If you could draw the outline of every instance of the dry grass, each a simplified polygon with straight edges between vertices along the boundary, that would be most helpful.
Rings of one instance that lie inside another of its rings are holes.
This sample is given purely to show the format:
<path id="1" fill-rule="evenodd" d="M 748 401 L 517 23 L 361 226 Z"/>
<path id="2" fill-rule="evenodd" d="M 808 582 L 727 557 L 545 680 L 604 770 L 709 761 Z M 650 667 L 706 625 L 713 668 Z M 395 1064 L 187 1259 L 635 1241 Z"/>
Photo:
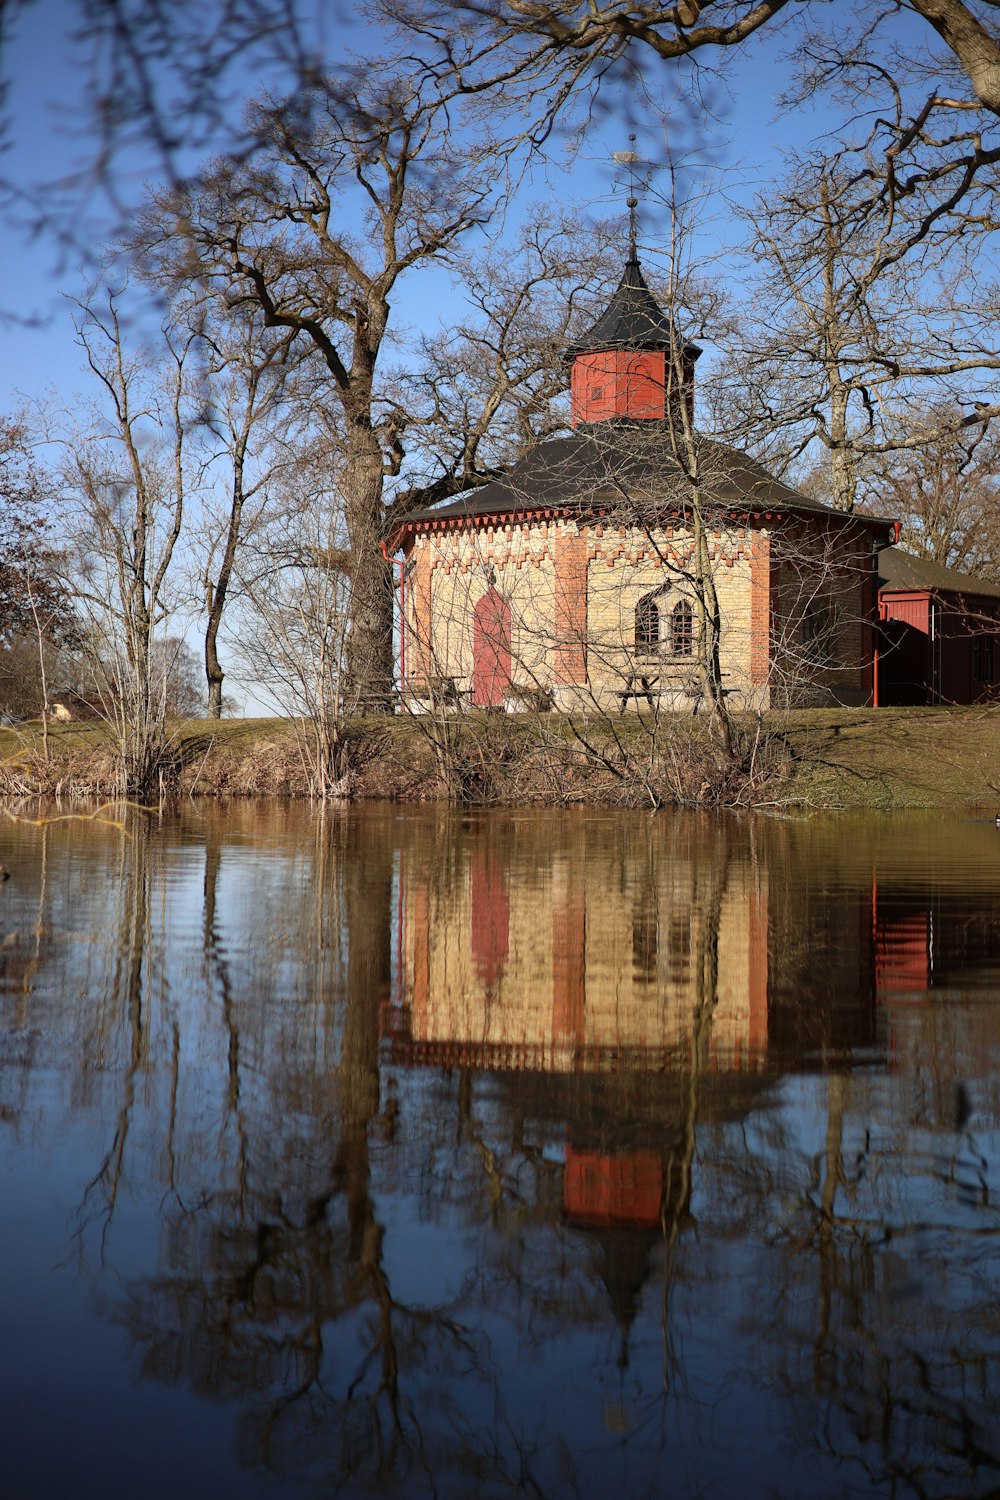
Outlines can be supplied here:
<path id="1" fill-rule="evenodd" d="M 531 716 L 470 715 L 459 724 L 435 726 L 420 718 L 358 719 L 346 726 L 353 796 L 421 800 L 439 798 L 470 802 L 648 802 L 651 788 L 665 799 L 728 803 L 777 802 L 807 806 L 895 808 L 953 805 L 1000 806 L 1000 708 L 793 711 L 739 722 L 744 749 L 757 741 L 756 780 L 749 781 L 746 767 L 722 774 L 701 722 L 683 717 L 670 722 L 652 755 L 648 726 L 635 717 L 584 723 L 557 715 Z M 179 795 L 219 797 L 306 796 L 307 777 L 293 722 L 285 719 L 190 721 L 173 725 L 167 785 Z M 106 796 L 114 787 L 114 756 L 105 728 L 97 723 L 50 725 L 48 759 L 43 755 L 40 723 L 0 730 L 0 796 Z M 628 763 L 642 773 L 629 777 Z"/>
<path id="2" fill-rule="evenodd" d="M 825 806 L 882 808 L 1000 805 L 1000 707 L 904 708 L 808 711 L 771 716 L 773 732 L 783 736 L 795 759 L 790 789 L 800 799 Z"/>

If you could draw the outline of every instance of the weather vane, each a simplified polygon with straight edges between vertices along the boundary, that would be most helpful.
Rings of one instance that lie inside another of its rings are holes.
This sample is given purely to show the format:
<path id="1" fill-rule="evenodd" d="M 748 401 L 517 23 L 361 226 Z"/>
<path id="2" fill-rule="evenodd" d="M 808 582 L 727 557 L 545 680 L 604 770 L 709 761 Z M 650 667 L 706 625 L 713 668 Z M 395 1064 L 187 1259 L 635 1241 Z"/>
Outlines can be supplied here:
<path id="1" fill-rule="evenodd" d="M 612 153 L 612 160 L 618 165 L 628 168 L 628 195 L 626 202 L 629 212 L 629 240 L 630 260 L 637 261 L 637 223 L 638 191 L 648 189 L 654 164 L 640 157 L 635 150 L 636 134 L 629 133 L 629 150 Z M 641 183 L 637 183 L 636 172 L 638 166 L 646 169 Z"/>

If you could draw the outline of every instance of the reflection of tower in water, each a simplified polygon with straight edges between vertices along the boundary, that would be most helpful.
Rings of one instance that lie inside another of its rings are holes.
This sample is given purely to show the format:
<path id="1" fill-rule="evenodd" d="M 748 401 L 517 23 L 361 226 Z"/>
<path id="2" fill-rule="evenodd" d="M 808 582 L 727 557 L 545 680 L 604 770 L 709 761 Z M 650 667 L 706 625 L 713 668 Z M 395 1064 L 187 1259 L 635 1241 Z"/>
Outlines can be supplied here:
<path id="1" fill-rule="evenodd" d="M 396 1065 L 461 1070 L 460 1098 L 490 1097 L 490 1120 L 506 1119 L 515 1156 L 526 1133 L 562 1159 L 556 1214 L 587 1254 L 622 1332 L 622 1361 L 627 1360 L 628 1338 L 658 1246 L 674 1239 L 688 1219 L 696 1123 L 741 1117 L 768 1081 L 768 924 L 766 875 L 747 858 L 733 858 L 724 836 L 678 838 L 666 819 L 648 826 L 635 854 L 610 821 L 601 826 L 545 820 L 545 836 L 533 836 L 530 822 L 486 819 L 458 857 L 429 862 L 404 856 L 400 873 L 399 969 L 395 1003 L 382 1020 L 388 1056 Z"/>

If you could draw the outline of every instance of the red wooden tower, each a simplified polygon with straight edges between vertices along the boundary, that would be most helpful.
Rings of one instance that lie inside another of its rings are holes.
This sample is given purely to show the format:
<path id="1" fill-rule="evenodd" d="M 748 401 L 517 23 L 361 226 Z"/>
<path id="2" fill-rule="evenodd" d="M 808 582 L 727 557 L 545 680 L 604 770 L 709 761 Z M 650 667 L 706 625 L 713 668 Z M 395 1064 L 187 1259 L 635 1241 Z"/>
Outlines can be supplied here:
<path id="1" fill-rule="evenodd" d="M 703 350 L 681 338 L 671 316 L 658 305 L 644 279 L 636 252 L 634 202 L 631 198 L 630 252 L 621 281 L 603 314 L 580 340 L 568 348 L 566 357 L 571 363 L 571 405 L 573 426 L 617 419 L 661 420 L 680 413 L 683 400 L 689 421 L 693 422 L 694 365 Z"/>

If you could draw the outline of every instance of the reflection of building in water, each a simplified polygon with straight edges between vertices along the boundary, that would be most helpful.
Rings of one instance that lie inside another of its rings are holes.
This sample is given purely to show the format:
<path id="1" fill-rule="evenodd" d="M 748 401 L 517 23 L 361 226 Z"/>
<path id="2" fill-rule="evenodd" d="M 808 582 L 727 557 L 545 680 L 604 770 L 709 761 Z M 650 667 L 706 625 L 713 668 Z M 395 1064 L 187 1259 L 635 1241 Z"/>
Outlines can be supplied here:
<path id="1" fill-rule="evenodd" d="M 688 1217 L 694 1116 L 717 1121 L 742 1116 L 763 1085 L 768 1045 L 767 877 L 718 831 L 660 822 L 623 840 L 620 825 L 546 819 L 544 839 L 528 823 L 492 818 L 454 859 L 446 842 L 436 863 L 404 858 L 401 865 L 396 997 L 383 1018 L 391 1060 L 405 1066 L 434 1066 L 496 1076 L 492 1086 L 514 1148 L 561 1161 L 560 1218 L 575 1230 L 623 1332 L 622 1361 L 627 1360 L 627 1333 L 639 1306 L 654 1244 Z"/>
<path id="2" fill-rule="evenodd" d="M 979 899 L 963 890 L 960 901 L 950 901 L 947 887 L 922 885 L 916 888 L 873 878 L 872 911 L 877 999 L 882 1006 L 927 1002 L 931 990 L 946 987 L 975 988 L 983 981 L 994 988 L 1000 957 L 1000 909 L 996 891 L 985 891 Z"/>
<path id="3" fill-rule="evenodd" d="M 1000 1053 L 995 997 L 1000 966 L 1000 892 L 995 871 L 979 863 L 977 890 L 955 886 L 946 880 L 917 882 L 903 870 L 879 871 L 872 879 L 872 919 L 876 991 L 882 1033 L 893 1068 L 938 1079 L 975 1075 Z M 951 1088 L 940 1089 L 932 1117 L 947 1126 L 953 1122 Z"/>
<path id="4" fill-rule="evenodd" d="M 1000 971 L 1000 838 L 992 816 L 988 819 L 953 816 L 938 819 L 931 838 L 928 824 L 902 825 L 891 838 L 885 832 L 867 856 L 871 897 L 870 918 L 873 946 L 875 989 L 880 1011 L 924 1006 L 933 991 L 975 992 L 987 988 L 995 992 Z"/>
<path id="5" fill-rule="evenodd" d="M 876 986 L 877 999 L 881 1006 L 926 1000 L 931 976 L 932 918 L 931 911 L 898 909 L 890 899 L 888 910 L 879 908 L 878 891 L 873 881 L 873 929 L 875 946 Z"/>
<path id="6" fill-rule="evenodd" d="M 548 815 L 465 820 L 460 843 L 442 826 L 434 860 L 417 850 L 400 850 L 394 998 L 383 1013 L 384 1058 L 390 1067 L 454 1069 L 461 1128 L 492 1161 L 555 1165 L 555 1197 L 534 1201 L 525 1186 L 536 1174 L 516 1170 L 518 1214 L 549 1219 L 554 1210 L 605 1290 L 623 1334 L 622 1361 L 628 1358 L 628 1333 L 651 1274 L 670 1279 L 673 1251 L 690 1220 L 696 1135 L 746 1118 L 781 1072 L 849 1066 L 853 1048 L 876 1045 L 870 894 L 866 883 L 817 878 L 817 832 L 780 824 L 761 833 L 747 821 L 664 815 L 646 821 Z M 436 1108 L 443 1108 L 452 1080 L 444 1079 Z"/>
<path id="7" fill-rule="evenodd" d="M 588 859 L 584 846 L 556 848 L 543 863 L 511 865 L 509 848 L 486 842 L 473 848 L 468 863 L 445 884 L 430 873 L 403 869 L 397 1003 L 389 1022 L 396 1059 L 444 1065 L 571 1072 L 678 1067 L 689 1062 L 699 1011 L 709 1016 L 707 1067 L 756 1070 L 765 1061 L 768 1035 L 767 880 L 748 863 L 731 863 L 719 878 L 692 857 L 661 858 L 648 873 Z"/>

